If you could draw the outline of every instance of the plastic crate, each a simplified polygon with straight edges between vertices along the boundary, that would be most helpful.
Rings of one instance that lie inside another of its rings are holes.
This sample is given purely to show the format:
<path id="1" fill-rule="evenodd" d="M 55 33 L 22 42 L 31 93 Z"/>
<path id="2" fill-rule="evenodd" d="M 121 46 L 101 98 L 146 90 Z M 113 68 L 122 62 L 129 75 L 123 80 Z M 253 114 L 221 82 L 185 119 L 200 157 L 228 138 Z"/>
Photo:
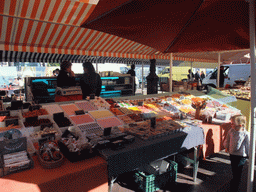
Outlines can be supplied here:
<path id="1" fill-rule="evenodd" d="M 168 183 L 175 182 L 177 178 L 177 173 L 178 165 L 176 162 L 169 160 L 164 160 L 170 163 L 169 164 L 167 171 L 161 174 L 146 174 L 140 171 L 135 172 L 135 181 L 138 185 L 139 189 L 145 192 L 153 192 L 162 188 Z"/>

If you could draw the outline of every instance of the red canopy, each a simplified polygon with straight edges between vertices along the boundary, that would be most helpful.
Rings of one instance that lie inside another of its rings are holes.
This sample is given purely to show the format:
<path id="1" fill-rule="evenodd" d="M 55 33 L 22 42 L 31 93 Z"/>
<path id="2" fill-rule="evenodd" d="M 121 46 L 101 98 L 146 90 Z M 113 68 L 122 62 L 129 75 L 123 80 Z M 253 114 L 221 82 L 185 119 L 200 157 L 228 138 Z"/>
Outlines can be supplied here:
<path id="1" fill-rule="evenodd" d="M 249 49 L 249 5 L 247 1 L 243 0 L 189 0 L 170 1 L 152 0 L 121 0 L 117 1 L 107 0 L 100 0 L 92 13 L 82 26 L 88 28 L 109 33 L 121 37 L 152 47 L 162 52 L 186 52 L 209 51 L 233 50 L 240 49 Z"/>

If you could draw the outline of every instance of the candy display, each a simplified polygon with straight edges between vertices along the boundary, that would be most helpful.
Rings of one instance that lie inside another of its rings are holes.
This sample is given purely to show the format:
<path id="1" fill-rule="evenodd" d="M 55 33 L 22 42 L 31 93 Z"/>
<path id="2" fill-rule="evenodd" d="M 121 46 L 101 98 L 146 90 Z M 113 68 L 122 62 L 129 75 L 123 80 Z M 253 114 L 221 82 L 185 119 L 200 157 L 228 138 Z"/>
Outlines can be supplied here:
<path id="1" fill-rule="evenodd" d="M 110 104 L 100 97 L 95 97 L 95 99 L 91 100 L 89 100 L 90 103 L 94 105 L 97 109 L 109 109 L 110 108 Z"/>
<path id="2" fill-rule="evenodd" d="M 97 110 L 97 109 L 94 105 L 87 101 L 84 101 L 80 102 L 76 102 L 75 104 L 81 109 L 85 111 L 90 111 Z"/>
<path id="3" fill-rule="evenodd" d="M 74 123 L 78 125 L 78 124 L 82 124 L 87 123 L 94 122 L 94 119 L 88 114 L 85 114 L 81 115 L 71 116 L 70 118 Z"/>
<path id="4" fill-rule="evenodd" d="M 3 155 L 3 159 L 4 167 L 7 168 L 14 168 L 21 167 L 30 163 L 31 161 L 28 157 L 28 155 L 26 151 L 22 151 L 18 152 L 9 154 Z"/>
<path id="5" fill-rule="evenodd" d="M 75 115 L 75 111 L 81 110 L 74 104 L 66 104 L 64 105 L 60 105 L 60 106 L 62 109 L 68 116 Z"/>
<path id="6" fill-rule="evenodd" d="M 130 110 L 126 108 L 122 107 L 120 108 L 118 108 L 122 113 L 127 114 L 132 114 L 134 113 Z"/>
<path id="7" fill-rule="evenodd" d="M 33 117 L 45 115 L 48 115 L 48 113 L 45 109 L 41 108 L 41 109 L 31 111 L 25 112 L 22 114 L 23 118 Z"/>
<path id="8" fill-rule="evenodd" d="M 136 122 L 144 121 L 143 120 L 143 118 L 142 120 L 141 115 L 137 114 L 129 114 L 126 116 L 128 116 Z"/>
<path id="9" fill-rule="evenodd" d="M 124 115 L 123 111 L 122 113 L 118 108 L 110 108 L 110 111 L 116 115 L 116 116 L 119 115 Z"/>
<path id="10" fill-rule="evenodd" d="M 148 139 L 152 139 L 166 135 L 174 133 L 178 131 L 181 131 L 185 126 L 180 124 L 176 122 L 171 120 L 167 121 L 158 121 L 156 127 L 157 128 L 150 128 L 150 124 L 151 124 L 150 120 L 146 120 L 146 121 L 139 123 L 133 124 L 131 127 L 123 129 L 124 132 L 134 135 L 141 138 L 142 139 L 146 140 Z"/>
<path id="11" fill-rule="evenodd" d="M 85 133 L 86 136 L 93 133 L 97 135 L 103 135 L 103 130 L 98 123 L 86 123 L 88 124 L 78 125 L 78 127 L 81 131 Z"/>
<path id="12" fill-rule="evenodd" d="M 108 110 L 104 109 L 103 110 L 91 111 L 88 112 L 93 118 L 98 119 L 107 117 L 111 117 L 115 115 Z"/>
<path id="13" fill-rule="evenodd" d="M 63 155 L 60 150 L 57 144 L 53 141 L 46 141 L 41 145 L 39 150 L 38 157 L 40 164 L 45 168 L 54 168 L 58 167 L 62 165 L 64 158 L 63 160 Z"/>
<path id="14" fill-rule="evenodd" d="M 110 118 L 97 119 L 97 123 L 103 128 L 118 126 L 122 125 L 123 123 L 116 117 L 108 117 Z"/>
<path id="15" fill-rule="evenodd" d="M 51 115 L 53 115 L 55 113 L 59 113 L 64 111 L 60 108 L 60 106 L 56 104 L 51 104 L 53 105 L 47 105 L 43 106 L 44 110 L 45 108 L 47 112 Z"/>
<path id="16" fill-rule="evenodd" d="M 239 99 L 250 100 L 251 98 L 251 94 L 250 87 L 242 87 L 239 89 L 233 89 L 223 90 L 222 92 L 226 94 L 234 96 Z"/>
<path id="17" fill-rule="evenodd" d="M 8 127 L 0 127 L 0 132 L 7 131 L 11 129 L 18 129 L 23 127 L 19 125 L 15 125 L 11 124 L 11 125 L 6 126 Z"/>
<path id="18" fill-rule="evenodd" d="M 54 128 L 47 127 L 45 128 L 44 129 L 37 132 L 34 132 L 30 134 L 30 137 L 34 139 L 37 139 L 42 137 L 42 135 L 51 134 L 56 134 L 59 132 Z"/>
<path id="19" fill-rule="evenodd" d="M 134 123 L 136 122 L 127 115 L 121 115 L 117 117 L 124 122 L 126 124 Z"/>
<path id="20" fill-rule="evenodd" d="M 35 119 L 37 120 L 26 122 L 28 121 L 23 122 L 24 126 L 27 127 L 36 127 L 41 125 L 42 124 L 47 124 L 51 123 L 50 119 L 44 118 L 40 119 Z"/>

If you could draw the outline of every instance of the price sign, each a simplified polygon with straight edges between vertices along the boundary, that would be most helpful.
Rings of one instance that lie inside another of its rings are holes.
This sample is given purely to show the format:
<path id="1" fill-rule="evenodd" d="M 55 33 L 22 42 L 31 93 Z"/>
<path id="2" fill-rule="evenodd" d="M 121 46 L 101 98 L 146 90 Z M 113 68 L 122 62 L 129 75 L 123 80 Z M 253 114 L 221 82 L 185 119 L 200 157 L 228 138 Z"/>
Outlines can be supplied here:
<path id="1" fill-rule="evenodd" d="M 19 125 L 18 119 L 8 119 L 6 120 L 5 121 L 6 127 L 8 127 L 10 125 Z"/>
<path id="2" fill-rule="evenodd" d="M 31 117 L 25 118 L 25 122 L 30 123 L 31 123 L 38 120 L 38 116 L 34 116 L 36 117 Z"/>
<path id="3" fill-rule="evenodd" d="M 59 119 L 63 119 L 64 117 L 64 112 L 59 112 L 61 113 L 54 113 L 53 116 L 54 120 Z"/>
<path id="4" fill-rule="evenodd" d="M 77 115 L 80 115 L 85 114 L 84 110 L 79 110 L 75 111 L 76 116 Z"/>
<path id="5" fill-rule="evenodd" d="M 0 111 L 0 116 L 10 116 L 10 111 Z"/>

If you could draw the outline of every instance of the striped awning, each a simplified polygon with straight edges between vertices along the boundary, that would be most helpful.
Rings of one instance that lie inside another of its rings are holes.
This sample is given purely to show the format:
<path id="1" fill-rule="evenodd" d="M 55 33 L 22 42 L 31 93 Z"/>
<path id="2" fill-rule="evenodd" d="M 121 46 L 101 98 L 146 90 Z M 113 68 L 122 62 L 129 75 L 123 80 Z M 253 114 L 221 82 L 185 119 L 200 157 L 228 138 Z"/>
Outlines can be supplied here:
<path id="1" fill-rule="evenodd" d="M 133 64 L 137 64 L 139 65 L 143 63 L 144 64 L 149 65 L 151 60 L 145 59 L 126 58 L 116 57 L 92 56 L 84 55 L 59 54 L 46 53 L 26 52 L 4 51 L 0 50 L 0 62 L 29 62 L 50 63 L 59 63 L 64 60 L 68 60 L 72 62 L 73 63 L 82 63 L 86 61 L 89 61 L 95 63 L 118 63 Z M 170 60 L 162 59 L 156 59 L 157 66 L 158 65 L 169 65 Z"/>
<path id="2" fill-rule="evenodd" d="M 0 50 L 2 50 L 0 57 L 0 61 L 43 62 L 58 62 L 64 59 L 70 59 L 74 61 L 82 61 L 86 58 L 114 58 L 110 61 L 121 61 L 128 57 L 134 61 L 141 60 L 157 59 L 168 63 L 170 58 L 170 54 L 160 52 L 153 48 L 127 39 L 90 29 L 80 27 L 93 11 L 99 0 L 10 0 L 0 0 Z M 174 60 L 187 61 L 212 62 L 217 62 L 218 56 L 201 53 L 176 53 L 172 56 Z"/>
<path id="3" fill-rule="evenodd" d="M 85 0 L 76 1 L 74 0 L 58 0 L 54 1 L 50 0 L 2 0 L 0 3 L 0 25 L 1 27 L 0 50 L 22 52 L 50 53 L 55 54 L 100 56 L 109 57 L 117 57 L 143 59 L 159 58 L 168 60 L 169 54 L 159 53 L 155 56 L 156 50 L 147 46 L 122 38 L 116 36 L 93 30 L 82 28 L 80 26 L 92 12 L 96 5 L 97 1 Z"/>

